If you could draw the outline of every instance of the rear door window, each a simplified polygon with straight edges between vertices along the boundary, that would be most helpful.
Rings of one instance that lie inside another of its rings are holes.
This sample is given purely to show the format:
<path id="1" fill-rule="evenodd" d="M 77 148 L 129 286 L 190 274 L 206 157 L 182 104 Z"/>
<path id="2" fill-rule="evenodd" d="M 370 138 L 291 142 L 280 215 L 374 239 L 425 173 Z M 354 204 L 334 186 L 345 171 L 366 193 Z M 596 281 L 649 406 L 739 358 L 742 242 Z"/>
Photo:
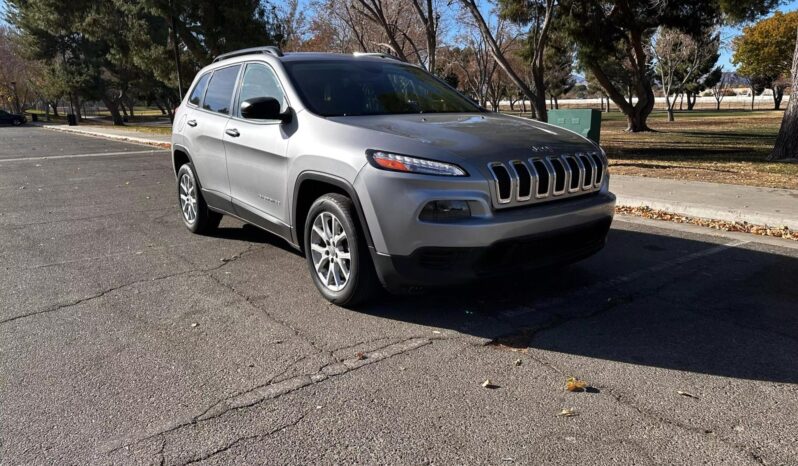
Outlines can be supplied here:
<path id="1" fill-rule="evenodd" d="M 229 115 L 237 77 L 241 65 L 237 65 L 216 70 L 213 74 L 209 83 L 202 106 L 203 109 L 227 115 Z"/>
<path id="2" fill-rule="evenodd" d="M 210 73 L 207 73 L 200 77 L 190 95 L 189 99 L 189 103 L 196 106 L 199 106 L 206 89 L 208 81 L 210 77 Z"/>

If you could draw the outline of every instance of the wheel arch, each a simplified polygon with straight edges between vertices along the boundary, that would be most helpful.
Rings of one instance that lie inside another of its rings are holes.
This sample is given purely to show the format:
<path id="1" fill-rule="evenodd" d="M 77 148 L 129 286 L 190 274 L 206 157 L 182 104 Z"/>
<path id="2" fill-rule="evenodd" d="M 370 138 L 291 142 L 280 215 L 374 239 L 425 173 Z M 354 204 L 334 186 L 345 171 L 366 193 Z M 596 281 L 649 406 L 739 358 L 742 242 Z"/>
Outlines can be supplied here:
<path id="1" fill-rule="evenodd" d="M 173 170 L 176 177 L 177 173 L 182 165 L 186 163 L 194 163 L 187 149 L 180 145 L 174 145 L 172 152 L 172 160 Z"/>
<path id="2" fill-rule="evenodd" d="M 304 251 L 304 229 L 307 213 L 314 200 L 324 194 L 331 193 L 337 193 L 345 195 L 351 199 L 356 211 L 358 221 L 363 231 L 368 248 L 373 250 L 373 241 L 359 198 L 355 189 L 347 180 L 333 175 L 311 171 L 305 171 L 298 176 L 294 186 L 292 207 L 291 212 L 292 218 L 291 222 L 294 242 Z"/>

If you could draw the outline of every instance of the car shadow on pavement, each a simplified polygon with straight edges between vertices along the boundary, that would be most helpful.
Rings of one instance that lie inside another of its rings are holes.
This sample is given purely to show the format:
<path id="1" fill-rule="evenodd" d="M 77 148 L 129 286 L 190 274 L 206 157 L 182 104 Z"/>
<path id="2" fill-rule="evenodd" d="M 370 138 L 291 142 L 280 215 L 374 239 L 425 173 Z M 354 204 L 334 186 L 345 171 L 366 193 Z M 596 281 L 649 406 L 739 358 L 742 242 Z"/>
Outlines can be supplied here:
<path id="1" fill-rule="evenodd" d="M 284 240 L 276 235 L 264 233 L 264 231 L 250 224 L 244 224 L 241 226 L 219 227 L 206 235 L 215 238 L 229 240 L 234 240 L 272 246 L 301 257 L 301 252 L 295 249 Z"/>
<path id="2" fill-rule="evenodd" d="M 606 248 L 591 259 L 563 268 L 488 280 L 466 286 L 433 290 L 418 296 L 387 296 L 359 311 L 378 317 L 447 329 L 489 339 L 491 344 L 520 348 L 531 348 L 641 365 L 746 379 L 798 383 L 798 288 L 794 279 L 798 274 L 798 259 L 776 249 L 770 252 L 661 235 L 613 229 Z"/>

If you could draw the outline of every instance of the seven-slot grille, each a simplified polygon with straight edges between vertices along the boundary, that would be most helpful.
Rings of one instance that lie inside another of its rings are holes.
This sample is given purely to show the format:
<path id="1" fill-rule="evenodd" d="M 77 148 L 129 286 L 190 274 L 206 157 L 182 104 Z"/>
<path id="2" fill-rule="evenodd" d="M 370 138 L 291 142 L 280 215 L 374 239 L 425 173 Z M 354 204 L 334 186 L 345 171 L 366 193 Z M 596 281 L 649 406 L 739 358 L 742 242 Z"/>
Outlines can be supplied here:
<path id="1" fill-rule="evenodd" d="M 532 157 L 527 160 L 512 160 L 508 162 L 491 162 L 488 167 L 493 178 L 493 199 L 494 207 L 499 208 L 513 207 L 586 194 L 600 190 L 607 168 L 607 163 L 603 156 L 596 152 Z"/>

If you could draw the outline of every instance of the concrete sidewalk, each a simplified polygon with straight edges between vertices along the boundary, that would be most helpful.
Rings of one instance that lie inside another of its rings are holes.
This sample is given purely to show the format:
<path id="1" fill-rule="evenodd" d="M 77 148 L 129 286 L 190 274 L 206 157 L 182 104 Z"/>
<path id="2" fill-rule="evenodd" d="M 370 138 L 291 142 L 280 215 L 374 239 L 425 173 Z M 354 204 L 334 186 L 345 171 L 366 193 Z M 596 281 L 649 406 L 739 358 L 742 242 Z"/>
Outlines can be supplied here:
<path id="1" fill-rule="evenodd" d="M 792 190 L 666 179 L 633 176 L 611 175 L 611 190 L 618 196 L 618 206 L 647 207 L 681 215 L 734 222 L 745 222 L 773 227 L 785 226 L 794 231 L 798 230 L 798 191 Z"/>
<path id="2" fill-rule="evenodd" d="M 611 189 L 618 197 L 618 206 L 645 207 L 681 215 L 734 222 L 745 222 L 773 227 L 786 227 L 798 232 L 798 191 L 724 184 L 619 175 L 611 175 Z M 170 147 L 170 136 L 119 128 L 98 126 L 73 126 L 46 124 L 38 124 L 44 128 L 162 147 Z"/>
<path id="3" fill-rule="evenodd" d="M 86 125 L 70 126 L 63 124 L 58 124 L 44 123 L 40 122 L 31 124 L 37 126 L 47 129 L 110 139 L 167 148 L 171 147 L 171 135 L 155 133 L 115 127 L 110 127 L 95 125 Z"/>

